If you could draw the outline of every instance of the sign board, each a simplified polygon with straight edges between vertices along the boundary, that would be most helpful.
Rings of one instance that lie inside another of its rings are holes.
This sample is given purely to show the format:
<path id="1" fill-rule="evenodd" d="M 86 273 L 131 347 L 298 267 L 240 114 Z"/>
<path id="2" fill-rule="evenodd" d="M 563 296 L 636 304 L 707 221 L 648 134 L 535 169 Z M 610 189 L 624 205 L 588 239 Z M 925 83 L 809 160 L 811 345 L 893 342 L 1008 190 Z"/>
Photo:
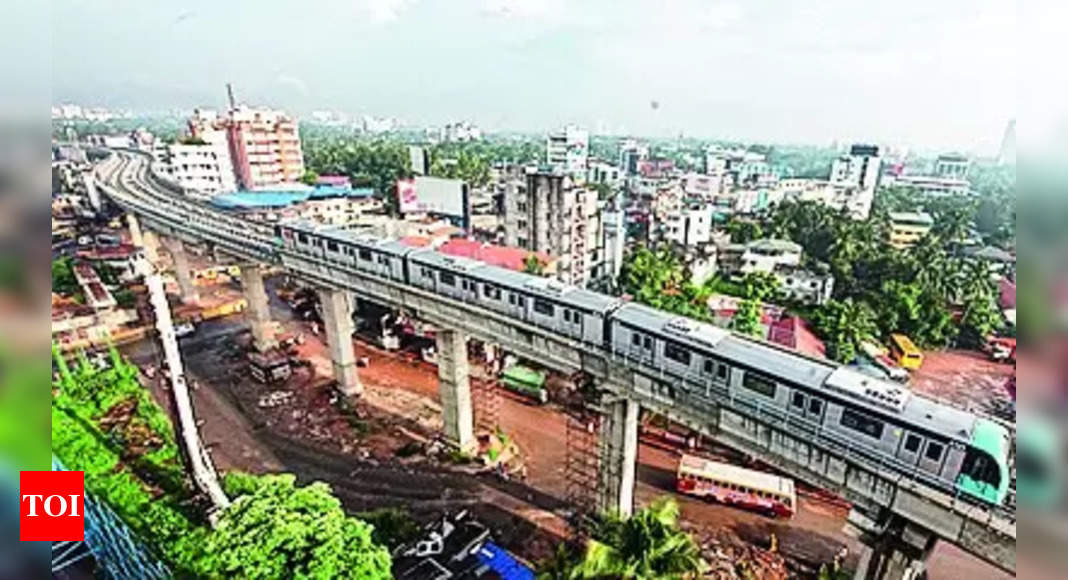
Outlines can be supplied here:
<path id="1" fill-rule="evenodd" d="M 399 180 L 397 184 L 398 206 L 401 213 L 427 213 L 455 218 L 462 222 L 461 228 L 467 229 L 470 216 L 470 204 L 468 188 L 465 182 L 461 180 L 419 176 L 412 179 Z"/>

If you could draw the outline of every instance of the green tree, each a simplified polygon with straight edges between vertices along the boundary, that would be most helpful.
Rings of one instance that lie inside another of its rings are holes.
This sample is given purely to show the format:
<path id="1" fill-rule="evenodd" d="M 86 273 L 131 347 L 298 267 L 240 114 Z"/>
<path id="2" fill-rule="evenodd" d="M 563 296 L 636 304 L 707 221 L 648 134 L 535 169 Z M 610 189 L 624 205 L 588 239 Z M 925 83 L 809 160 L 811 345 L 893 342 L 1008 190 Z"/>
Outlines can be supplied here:
<path id="1" fill-rule="evenodd" d="M 979 347 L 984 344 L 987 337 L 1002 326 L 1003 316 L 997 305 L 997 293 L 991 278 L 991 274 L 986 262 L 976 260 L 967 265 L 961 286 L 961 302 L 962 310 L 960 322 L 961 331 L 960 338 L 963 345 L 974 348 Z"/>
<path id="2" fill-rule="evenodd" d="M 523 267 L 523 272 L 528 274 L 540 276 L 543 275 L 544 269 L 544 265 L 535 253 L 531 252 L 524 258 Z"/>
<path id="3" fill-rule="evenodd" d="M 372 541 L 373 528 L 365 522 L 346 516 L 339 501 L 326 484 L 319 482 L 296 488 L 293 474 L 258 476 L 227 476 L 228 491 L 241 493 L 221 514 L 215 530 L 208 539 L 205 550 L 208 567 L 223 576 L 247 578 L 390 578 L 391 559 L 387 550 Z"/>
<path id="4" fill-rule="evenodd" d="M 761 303 L 753 299 L 746 299 L 738 302 L 738 308 L 731 321 L 731 328 L 740 333 L 761 338 L 763 338 L 763 328 L 761 323 L 762 317 L 762 310 Z"/>
<path id="5" fill-rule="evenodd" d="M 772 300 L 777 296 L 780 290 L 781 284 L 779 280 L 775 275 L 768 272 L 755 271 L 747 273 L 741 282 L 745 298 L 761 302 Z"/>
<path id="6" fill-rule="evenodd" d="M 118 307 L 125 309 L 131 308 L 135 306 L 136 302 L 135 296 L 132 291 L 126 288 L 122 288 L 113 293 L 114 298 Z"/>
<path id="7" fill-rule="evenodd" d="M 80 288 L 73 271 L 73 262 L 71 257 L 62 257 L 57 259 L 53 260 L 51 267 L 52 283 L 52 291 L 58 294 L 68 296 L 78 293 Z"/>
<path id="8" fill-rule="evenodd" d="M 638 301 L 656 308 L 662 308 L 668 296 L 680 290 L 685 276 L 679 259 L 668 247 L 652 250 L 642 245 L 626 257 L 620 271 L 621 287 Z"/>
<path id="9" fill-rule="evenodd" d="M 300 178 L 300 182 L 306 185 L 311 186 L 315 186 L 319 178 L 319 174 L 315 171 L 307 168 Z"/>
<path id="10" fill-rule="evenodd" d="M 726 231 L 730 236 L 732 243 L 747 243 L 762 238 L 764 234 L 761 225 L 755 221 L 733 218 L 725 226 Z"/>
<path id="11" fill-rule="evenodd" d="M 879 330 L 875 322 L 875 314 L 865 302 L 855 302 L 850 297 L 842 301 L 831 300 L 817 311 L 814 321 L 815 328 L 825 340 L 828 357 L 839 362 L 847 363 L 853 361 L 862 342 L 878 336 Z"/>
<path id="12" fill-rule="evenodd" d="M 707 568 L 696 542 L 678 526 L 679 507 L 671 498 L 660 498 L 651 505 L 637 512 L 627 519 L 608 514 L 593 525 L 583 558 L 571 574 L 573 578 L 661 579 L 695 577 Z"/>

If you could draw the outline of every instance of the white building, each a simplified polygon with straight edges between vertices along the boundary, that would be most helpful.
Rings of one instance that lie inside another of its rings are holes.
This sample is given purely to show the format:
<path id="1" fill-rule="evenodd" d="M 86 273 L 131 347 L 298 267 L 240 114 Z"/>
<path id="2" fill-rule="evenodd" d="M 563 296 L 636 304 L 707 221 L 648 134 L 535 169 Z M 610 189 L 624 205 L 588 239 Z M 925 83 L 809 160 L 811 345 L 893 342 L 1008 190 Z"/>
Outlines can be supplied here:
<path id="1" fill-rule="evenodd" d="M 589 136 L 587 131 L 575 125 L 567 125 L 561 131 L 549 134 L 546 144 L 546 160 L 549 165 L 562 170 L 572 176 L 578 176 L 585 177 L 587 166 L 589 143 Z"/>
<path id="2" fill-rule="evenodd" d="M 447 124 L 444 129 L 445 134 L 444 139 L 449 142 L 461 142 L 476 141 L 482 138 L 482 130 L 477 126 L 467 122 L 458 122 L 451 124 Z"/>
<path id="3" fill-rule="evenodd" d="M 602 161 L 596 160 L 590 161 L 586 179 L 588 183 L 601 183 L 612 187 L 616 187 L 620 185 L 623 179 L 623 171 L 618 167 Z"/>
<path id="4" fill-rule="evenodd" d="M 896 177 L 885 182 L 885 186 L 903 188 L 930 196 L 960 196 L 972 194 L 970 184 L 967 180 L 934 176 L 907 175 Z"/>
<path id="5" fill-rule="evenodd" d="M 830 299 L 833 291 L 834 278 L 823 268 L 817 270 L 801 267 L 802 248 L 798 244 L 784 240 L 763 239 L 744 244 L 729 244 L 720 249 L 718 260 L 719 268 L 736 280 L 743 279 L 747 273 L 762 272 L 774 275 L 779 282 L 782 293 L 788 298 L 811 304 L 823 304 Z"/>
<path id="6" fill-rule="evenodd" d="M 689 247 L 707 244 L 711 241 L 713 217 L 713 208 L 709 205 L 694 205 L 668 214 L 662 224 L 664 238 L 673 242 Z"/>
<path id="7" fill-rule="evenodd" d="M 619 167 L 623 171 L 624 175 L 629 176 L 638 175 L 638 170 L 639 162 L 648 158 L 649 154 L 649 150 L 647 146 L 643 145 L 632 139 L 628 139 L 622 143 L 620 156 Z"/>
<path id="8" fill-rule="evenodd" d="M 849 154 L 839 157 L 833 162 L 829 182 L 838 189 L 839 203 L 846 206 L 855 219 L 867 219 L 870 214 L 871 206 L 874 199 L 874 193 L 879 181 L 882 157 L 878 146 L 856 144 L 851 147 Z"/>
<path id="9" fill-rule="evenodd" d="M 951 154 L 944 154 L 938 156 L 935 163 L 934 174 L 935 176 L 946 179 L 967 180 L 970 167 L 970 161 L 966 156 Z"/>
<path id="10" fill-rule="evenodd" d="M 602 211 L 604 260 L 604 275 L 613 280 L 617 280 L 620 273 L 626 246 L 626 235 L 625 212 L 611 207 Z M 617 195 L 617 201 L 621 201 Z"/>

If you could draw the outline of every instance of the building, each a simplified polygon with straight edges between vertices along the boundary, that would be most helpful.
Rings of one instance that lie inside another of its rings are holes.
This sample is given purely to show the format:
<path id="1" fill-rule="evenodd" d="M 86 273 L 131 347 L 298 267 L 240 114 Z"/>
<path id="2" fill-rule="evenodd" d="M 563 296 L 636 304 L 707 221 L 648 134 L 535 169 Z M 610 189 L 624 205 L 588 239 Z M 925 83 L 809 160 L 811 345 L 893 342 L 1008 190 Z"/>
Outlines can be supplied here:
<path id="1" fill-rule="evenodd" d="M 160 164 L 160 169 L 192 197 L 206 200 L 218 194 L 236 191 L 237 185 L 229 148 L 225 133 L 218 131 L 208 131 L 198 138 L 186 138 L 154 150 Z"/>
<path id="2" fill-rule="evenodd" d="M 972 194 L 970 184 L 967 180 L 934 176 L 912 175 L 902 175 L 887 181 L 885 185 L 889 187 L 896 187 L 911 190 L 924 195 L 937 197 L 944 196 L 963 196 Z"/>
<path id="3" fill-rule="evenodd" d="M 636 140 L 628 139 L 622 143 L 620 157 L 619 166 L 625 176 L 633 176 L 638 174 L 638 163 L 648 157 L 649 152 L 648 147 L 640 144 Z"/>
<path id="4" fill-rule="evenodd" d="M 223 116 L 217 115 L 214 111 L 196 110 L 189 122 L 190 137 L 207 143 L 216 143 L 221 139 L 217 133 L 223 133 L 227 143 L 236 184 L 240 190 L 267 190 L 298 182 L 305 170 L 297 121 L 282 111 L 265 108 L 250 108 L 244 105 L 237 105 L 230 92 L 230 110 Z"/>
<path id="5" fill-rule="evenodd" d="M 867 219 L 874 199 L 874 193 L 879 181 L 881 164 L 880 147 L 872 145 L 855 144 L 851 148 L 849 154 L 833 160 L 829 182 L 841 192 L 839 200 L 856 219 Z"/>
<path id="6" fill-rule="evenodd" d="M 689 247 L 707 244 L 711 241 L 713 218 L 713 206 L 702 204 L 693 204 L 689 206 L 668 214 L 663 221 L 662 228 L 662 234 L 665 239 Z"/>
<path id="7" fill-rule="evenodd" d="M 913 246 L 929 232 L 933 225 L 933 219 L 929 214 L 920 212 L 894 212 L 889 214 L 890 224 L 888 243 L 898 249 L 905 249 Z"/>
<path id="8" fill-rule="evenodd" d="M 461 142 L 476 141 L 482 138 L 482 130 L 477 126 L 467 122 L 456 122 L 458 123 L 448 124 L 444 127 L 444 140 L 448 142 Z"/>
<path id="9" fill-rule="evenodd" d="M 966 156 L 954 154 L 944 154 L 938 156 L 935 163 L 934 171 L 934 175 L 940 178 L 946 179 L 965 180 L 967 179 L 970 166 L 970 161 Z"/>
<path id="10" fill-rule="evenodd" d="M 614 203 L 602 211 L 604 260 L 604 275 L 611 282 L 617 280 L 623 263 L 624 254 L 626 247 L 626 213 L 621 208 L 622 201 L 618 195 Z"/>
<path id="11" fill-rule="evenodd" d="M 603 161 L 597 160 L 590 160 L 586 181 L 592 184 L 603 184 L 612 187 L 616 187 L 620 185 L 624 177 L 624 173 L 620 168 Z"/>
<path id="12" fill-rule="evenodd" d="M 214 196 L 210 201 L 214 207 L 238 213 L 252 220 L 272 223 L 286 219 L 299 218 L 315 223 L 343 227 L 360 226 L 365 216 L 384 213 L 384 203 L 375 197 L 372 188 L 335 188 L 322 185 L 322 187 L 291 190 L 263 190 L 255 192 L 239 191 Z"/>
<path id="13" fill-rule="evenodd" d="M 562 130 L 548 135 L 546 145 L 546 161 L 552 168 L 557 168 L 574 177 L 586 177 L 589 144 L 589 136 L 587 131 L 575 125 L 566 125 Z"/>
<path id="14" fill-rule="evenodd" d="M 800 245 L 786 240 L 763 239 L 744 244 L 728 244 L 718 250 L 717 264 L 720 271 L 736 280 L 742 280 L 748 273 L 761 272 L 774 275 L 779 280 L 781 293 L 787 298 L 805 303 L 821 305 L 827 302 L 832 296 L 834 279 L 825 266 L 817 264 L 811 267 L 802 267 L 802 249 Z"/>
<path id="15" fill-rule="evenodd" d="M 505 192 L 504 213 L 505 245 L 543 253 L 560 259 L 558 270 L 558 279 L 583 288 L 598 273 L 603 261 L 602 251 L 603 233 L 597 192 L 575 184 L 569 176 L 554 172 L 531 172 L 526 175 L 526 183 L 522 185 L 511 183 Z"/>

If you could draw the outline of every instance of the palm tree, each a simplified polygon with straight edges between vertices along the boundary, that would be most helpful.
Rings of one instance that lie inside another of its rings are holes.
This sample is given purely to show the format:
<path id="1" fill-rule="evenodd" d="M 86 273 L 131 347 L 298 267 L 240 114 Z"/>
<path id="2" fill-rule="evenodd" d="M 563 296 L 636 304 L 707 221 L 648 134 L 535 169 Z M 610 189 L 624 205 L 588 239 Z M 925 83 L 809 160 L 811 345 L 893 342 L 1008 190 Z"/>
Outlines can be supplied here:
<path id="1" fill-rule="evenodd" d="M 678 528 L 679 507 L 671 498 L 660 498 L 648 507 L 639 511 L 629 518 L 623 518 L 613 515 L 606 516 L 594 525 L 584 558 L 572 571 L 571 578 L 596 579 L 662 579 L 695 578 L 708 567 L 701 557 L 699 547 L 691 536 Z"/>

